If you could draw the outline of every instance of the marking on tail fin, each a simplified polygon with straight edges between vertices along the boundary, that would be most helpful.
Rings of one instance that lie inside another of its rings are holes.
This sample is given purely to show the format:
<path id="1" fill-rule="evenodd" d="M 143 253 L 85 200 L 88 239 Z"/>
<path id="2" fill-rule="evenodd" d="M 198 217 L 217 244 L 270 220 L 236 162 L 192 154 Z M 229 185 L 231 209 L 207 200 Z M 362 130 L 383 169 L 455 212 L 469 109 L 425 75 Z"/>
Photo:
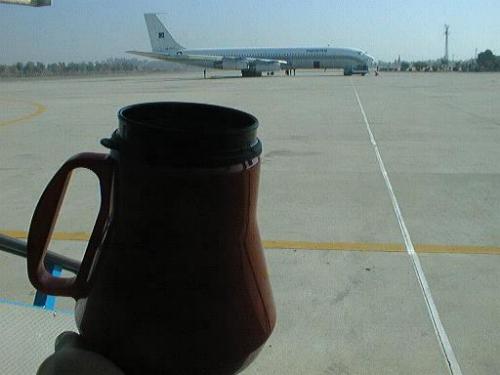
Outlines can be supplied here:
<path id="1" fill-rule="evenodd" d="M 167 29 L 163 23 L 158 17 L 157 14 L 151 13 L 145 13 L 144 16 L 153 52 L 169 53 L 174 53 L 180 50 L 184 49 L 172 36 Z"/>

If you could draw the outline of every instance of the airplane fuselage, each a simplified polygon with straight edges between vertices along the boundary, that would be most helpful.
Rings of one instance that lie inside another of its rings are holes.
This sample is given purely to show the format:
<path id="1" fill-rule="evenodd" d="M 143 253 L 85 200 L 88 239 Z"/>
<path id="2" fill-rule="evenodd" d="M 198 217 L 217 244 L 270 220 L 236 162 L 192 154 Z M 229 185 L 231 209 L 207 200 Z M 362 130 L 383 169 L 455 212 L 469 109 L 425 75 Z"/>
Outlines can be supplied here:
<path id="1" fill-rule="evenodd" d="M 185 49 L 177 52 L 177 55 L 183 55 L 222 56 L 241 59 L 250 58 L 276 60 L 282 60 L 287 62 L 286 69 L 342 69 L 349 68 L 368 69 L 372 63 L 371 58 L 362 51 L 357 49 L 347 48 L 313 47 L 315 48 L 249 48 L 227 49 Z M 204 67 L 213 67 L 212 65 L 202 61 L 197 62 L 193 61 L 192 64 Z"/>

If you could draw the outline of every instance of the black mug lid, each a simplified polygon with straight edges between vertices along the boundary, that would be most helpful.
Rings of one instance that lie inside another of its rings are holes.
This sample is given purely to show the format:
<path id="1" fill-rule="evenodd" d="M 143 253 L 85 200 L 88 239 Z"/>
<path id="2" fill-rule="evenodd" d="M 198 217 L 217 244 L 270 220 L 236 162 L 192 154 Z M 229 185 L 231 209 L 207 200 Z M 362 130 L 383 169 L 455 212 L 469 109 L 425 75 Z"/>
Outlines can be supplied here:
<path id="1" fill-rule="evenodd" d="M 152 164 L 160 164 L 180 166 L 220 166 L 236 164 L 252 159 L 261 154 L 262 149 L 261 144 L 256 135 L 258 125 L 258 120 L 250 114 L 234 109 L 215 105 L 181 102 L 155 102 L 136 104 L 122 108 L 118 111 L 119 126 L 110 139 L 104 139 L 100 142 L 106 147 L 116 150 L 121 153 L 127 153 L 140 160 Z"/>

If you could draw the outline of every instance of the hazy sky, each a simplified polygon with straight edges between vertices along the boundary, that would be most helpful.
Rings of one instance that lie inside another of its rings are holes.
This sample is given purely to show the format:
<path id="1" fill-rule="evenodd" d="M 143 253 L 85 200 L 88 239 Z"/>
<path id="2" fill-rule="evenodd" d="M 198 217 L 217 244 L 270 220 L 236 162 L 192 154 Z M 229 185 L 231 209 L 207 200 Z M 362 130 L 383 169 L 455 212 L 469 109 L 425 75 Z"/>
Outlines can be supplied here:
<path id="1" fill-rule="evenodd" d="M 0 63 L 11 63 L 28 60 L 45 62 L 66 61 L 90 61 L 113 57 L 125 56 L 124 50 L 151 50 L 143 17 L 144 12 L 163 12 L 162 18 L 179 43 L 190 48 L 213 47 L 344 46 L 361 48 L 379 59 L 392 61 L 400 54 L 402 59 L 440 58 L 444 53 L 444 23 L 450 24 L 450 58 L 462 59 L 473 57 L 476 47 L 480 52 L 488 48 L 500 55 L 500 0 L 444 0 L 438 1 L 423 0 L 413 1 L 351 0 L 347 1 L 321 0 L 298 1 L 292 0 L 184 0 L 180 1 L 150 0 L 53 0 L 53 6 L 37 8 L 0 4 Z"/>

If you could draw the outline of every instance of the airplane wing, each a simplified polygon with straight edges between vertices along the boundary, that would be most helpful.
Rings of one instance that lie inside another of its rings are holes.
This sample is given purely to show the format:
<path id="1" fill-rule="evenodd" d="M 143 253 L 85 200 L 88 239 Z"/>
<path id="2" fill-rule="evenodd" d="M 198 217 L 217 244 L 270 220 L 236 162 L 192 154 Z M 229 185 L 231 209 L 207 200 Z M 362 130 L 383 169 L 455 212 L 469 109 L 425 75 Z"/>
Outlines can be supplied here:
<path id="1" fill-rule="evenodd" d="M 253 62 L 267 63 L 271 64 L 273 63 L 277 63 L 281 65 L 286 65 L 288 64 L 287 61 L 283 60 L 272 59 L 258 58 L 246 58 L 248 61 Z"/>
<path id="2" fill-rule="evenodd" d="M 196 62 L 211 62 L 222 61 L 223 57 L 221 56 L 199 55 L 190 55 L 182 54 L 172 55 L 155 52 L 128 51 L 125 52 L 128 53 L 148 57 L 163 60 L 182 63 Z"/>
<path id="3" fill-rule="evenodd" d="M 253 68 L 257 70 L 267 71 L 268 70 L 278 70 L 287 66 L 287 61 L 282 60 L 246 57 L 224 56 L 190 54 L 186 54 L 179 50 L 176 55 L 166 54 L 155 52 L 127 51 L 127 53 L 173 62 L 201 66 L 208 66 L 220 69 L 236 69 L 236 70 Z"/>

